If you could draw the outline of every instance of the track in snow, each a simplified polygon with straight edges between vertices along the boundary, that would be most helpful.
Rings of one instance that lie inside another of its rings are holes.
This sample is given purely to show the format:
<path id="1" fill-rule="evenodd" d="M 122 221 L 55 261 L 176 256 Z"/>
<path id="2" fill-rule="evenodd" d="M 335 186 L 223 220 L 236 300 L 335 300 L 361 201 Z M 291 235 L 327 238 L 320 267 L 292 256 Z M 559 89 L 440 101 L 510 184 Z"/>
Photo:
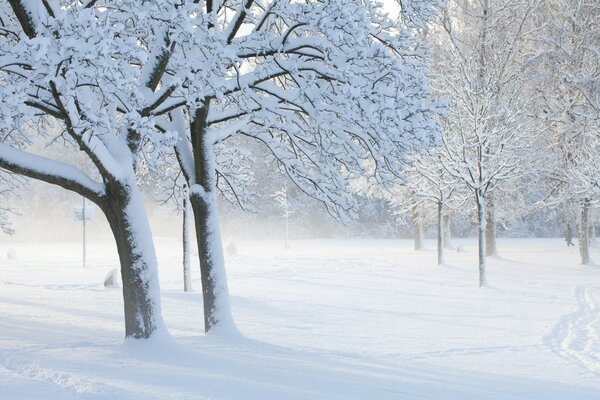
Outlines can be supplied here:
<path id="1" fill-rule="evenodd" d="M 546 341 L 553 351 L 559 355 L 575 362 L 590 372 L 600 375 L 600 287 L 596 286 L 587 286 L 583 285 L 576 288 L 576 297 L 579 304 L 578 310 L 561 318 L 551 334 L 546 337 Z"/>
<path id="2" fill-rule="evenodd" d="M 37 363 L 30 361 L 25 358 L 4 352 L 0 354 L 0 369 L 3 369 L 5 374 L 12 374 L 17 377 L 48 383 L 48 387 L 53 393 L 47 395 L 51 398 L 55 395 L 59 395 L 63 398 L 69 398 L 73 395 L 78 398 L 85 398 L 92 397 L 95 399 L 117 399 L 115 391 L 110 387 L 104 384 L 92 381 L 77 374 L 67 372 L 44 367 Z"/>

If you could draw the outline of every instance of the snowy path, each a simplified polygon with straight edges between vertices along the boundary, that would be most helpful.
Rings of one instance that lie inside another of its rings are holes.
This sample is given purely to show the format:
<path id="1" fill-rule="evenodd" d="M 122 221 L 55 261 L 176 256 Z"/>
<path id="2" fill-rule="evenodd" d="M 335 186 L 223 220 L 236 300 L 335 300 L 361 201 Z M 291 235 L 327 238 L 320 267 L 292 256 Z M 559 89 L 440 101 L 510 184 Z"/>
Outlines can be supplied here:
<path id="1" fill-rule="evenodd" d="M 547 342 L 556 353 L 577 363 L 590 372 L 600 375 L 600 286 L 592 285 L 581 285 L 576 288 L 576 297 L 579 305 L 578 310 L 563 317 L 556 326 L 552 333 L 547 338 Z"/>

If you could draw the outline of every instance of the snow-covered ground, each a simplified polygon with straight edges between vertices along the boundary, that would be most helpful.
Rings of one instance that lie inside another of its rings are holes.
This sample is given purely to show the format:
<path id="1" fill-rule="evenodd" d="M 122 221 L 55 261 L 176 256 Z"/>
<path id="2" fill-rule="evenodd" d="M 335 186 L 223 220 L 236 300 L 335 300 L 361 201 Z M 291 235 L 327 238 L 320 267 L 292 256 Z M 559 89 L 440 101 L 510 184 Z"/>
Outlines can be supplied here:
<path id="1" fill-rule="evenodd" d="M 600 399 L 600 267 L 578 265 L 577 248 L 567 248 L 562 240 L 499 240 L 501 256 L 490 260 L 488 288 L 477 288 L 475 240 L 458 241 L 464 250 L 448 252 L 446 267 L 435 267 L 435 251 L 413 252 L 411 241 L 326 240 L 293 242 L 288 251 L 278 242 L 237 242 L 237 255 L 226 256 L 234 317 L 244 337 L 218 338 L 202 335 L 201 294 L 182 292 L 180 241 L 165 238 L 157 240 L 164 318 L 174 340 L 162 336 L 141 344 L 123 340 L 121 290 L 102 287 L 103 276 L 118 263 L 112 244 L 89 243 L 88 268 L 82 269 L 80 244 L 0 244 L 0 399 L 279 399 Z M 200 290 L 198 266 L 193 269 L 195 290 Z M 8 260 L 9 251 L 18 258 Z M 593 252 L 600 261 L 600 250 Z"/>

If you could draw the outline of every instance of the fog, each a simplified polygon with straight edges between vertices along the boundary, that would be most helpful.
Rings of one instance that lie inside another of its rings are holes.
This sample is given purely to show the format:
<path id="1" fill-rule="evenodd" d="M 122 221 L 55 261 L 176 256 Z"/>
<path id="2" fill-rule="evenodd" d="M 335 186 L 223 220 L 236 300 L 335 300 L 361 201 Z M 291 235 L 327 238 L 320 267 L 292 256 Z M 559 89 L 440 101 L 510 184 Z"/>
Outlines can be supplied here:
<path id="1" fill-rule="evenodd" d="M 80 217 L 83 198 L 76 194 L 40 181 L 28 180 L 19 191 L 19 197 L 12 197 L 9 204 L 13 212 L 8 215 L 14 231 L 14 235 L 0 234 L 0 242 L 6 243 L 41 242 L 73 242 L 82 240 L 82 222 Z M 388 238 L 393 237 L 408 237 L 410 227 L 406 224 L 398 223 L 395 216 L 389 211 L 381 201 L 371 200 L 367 201 L 354 220 L 341 221 L 328 214 L 326 208 L 319 202 L 291 189 L 294 197 L 290 197 L 289 234 L 292 239 L 350 237 Z M 252 210 L 242 210 L 238 205 L 232 204 L 221 198 L 219 206 L 224 240 L 247 239 L 284 239 L 285 223 L 280 207 L 271 193 L 266 193 L 255 202 Z M 153 193 L 145 193 L 145 202 L 152 230 L 154 236 L 180 238 L 182 226 L 182 213 L 171 203 L 159 203 Z M 113 240 L 108 224 L 101 210 L 91 202 L 86 201 L 86 234 L 88 240 L 107 241 Z"/>

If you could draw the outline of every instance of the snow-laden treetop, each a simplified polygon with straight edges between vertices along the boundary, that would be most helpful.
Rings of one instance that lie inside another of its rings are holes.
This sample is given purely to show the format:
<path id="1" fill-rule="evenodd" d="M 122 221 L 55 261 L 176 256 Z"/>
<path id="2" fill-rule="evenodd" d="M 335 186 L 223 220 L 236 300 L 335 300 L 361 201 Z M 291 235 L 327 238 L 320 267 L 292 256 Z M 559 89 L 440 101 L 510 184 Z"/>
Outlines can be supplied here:
<path id="1" fill-rule="evenodd" d="M 203 140 L 216 144 L 240 134 L 264 143 L 287 173 L 305 191 L 322 200 L 345 204 L 339 189 L 352 173 L 365 173 L 365 158 L 375 161 L 377 178 L 398 174 L 407 153 L 434 139 L 435 124 L 431 121 L 435 108 L 427 89 L 423 67 L 427 55 L 417 39 L 417 30 L 389 18 L 378 3 L 341 0 L 317 1 L 188 1 L 182 0 L 138 1 L 7 0 L 0 3 L 0 128 L 4 144 L 19 148 L 30 139 L 32 123 L 41 116 L 59 121 L 68 140 L 76 142 L 105 178 L 122 179 L 123 165 L 134 165 L 142 150 L 150 148 L 150 156 L 160 155 L 185 135 L 193 143 L 193 122 L 203 123 Z M 429 10 L 427 2 L 412 1 L 404 10 Z M 186 124 L 176 123 L 178 111 Z"/>

